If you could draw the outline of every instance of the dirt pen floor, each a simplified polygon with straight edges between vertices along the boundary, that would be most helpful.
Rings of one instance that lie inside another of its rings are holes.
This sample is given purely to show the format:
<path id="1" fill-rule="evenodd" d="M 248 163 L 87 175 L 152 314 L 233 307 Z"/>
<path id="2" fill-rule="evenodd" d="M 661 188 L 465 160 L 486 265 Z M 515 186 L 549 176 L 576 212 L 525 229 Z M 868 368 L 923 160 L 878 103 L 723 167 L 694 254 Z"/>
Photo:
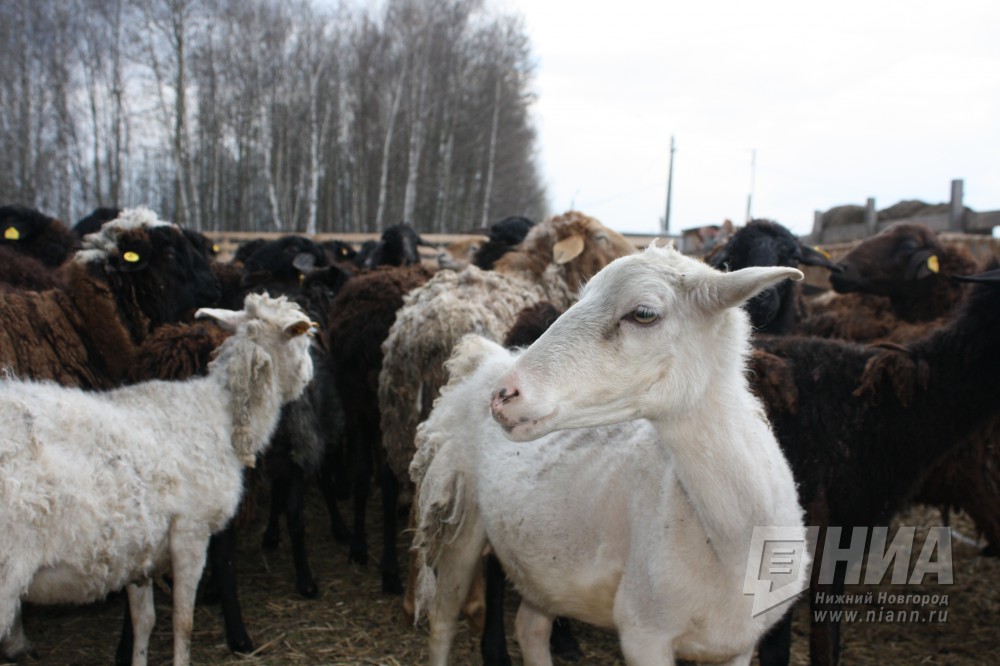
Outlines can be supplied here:
<path id="1" fill-rule="evenodd" d="M 426 626 L 417 629 L 404 621 L 399 598 L 383 597 L 376 563 L 363 567 L 347 564 L 347 547 L 331 540 L 317 492 L 310 497 L 309 545 L 314 574 L 322 591 L 319 600 L 302 599 L 295 591 L 287 535 L 276 552 L 264 552 L 259 545 L 264 522 L 260 519 L 241 539 L 238 567 L 241 599 L 248 628 L 259 650 L 252 656 L 234 656 L 225 646 L 218 606 L 197 606 L 192 651 L 193 664 L 285 666 L 290 665 L 358 665 L 405 666 L 426 663 Z M 948 595 L 948 606 L 888 603 L 885 610 L 947 610 L 946 621 L 920 624 L 881 621 L 844 623 L 842 664 L 926 664 L 963 666 L 1000 664 L 1000 559 L 979 557 L 974 547 L 954 540 L 954 585 L 848 587 L 851 594 L 883 591 L 893 594 Z M 28 663 L 58 666 L 108 666 L 114 663 L 114 652 L 122 618 L 122 599 L 118 597 L 87 607 L 57 608 L 26 607 L 25 630 L 37 649 L 39 659 Z M 614 665 L 624 664 L 613 633 L 572 623 L 585 655 L 581 664 Z M 157 621 L 150 648 L 151 666 L 170 664 L 172 652 L 169 595 L 157 590 Z M 808 664 L 807 612 L 803 603 L 795 609 L 793 664 Z M 464 628 L 456 641 L 452 663 L 461 666 L 479 664 L 478 641 Z M 938 512 L 918 507 L 900 518 L 902 524 L 922 526 L 940 525 Z M 372 501 L 370 535 L 381 534 L 375 522 L 379 513 L 377 495 Z M 516 598 L 511 592 L 507 605 L 509 634 L 512 630 Z M 972 535 L 971 526 L 960 517 L 951 521 L 962 534 Z M 514 664 L 521 663 L 516 643 L 509 637 Z M 847 607 L 863 611 L 879 609 L 878 603 Z M 373 556 L 380 555 L 381 545 L 371 543 Z M 917 542 L 923 544 L 919 528 Z"/>

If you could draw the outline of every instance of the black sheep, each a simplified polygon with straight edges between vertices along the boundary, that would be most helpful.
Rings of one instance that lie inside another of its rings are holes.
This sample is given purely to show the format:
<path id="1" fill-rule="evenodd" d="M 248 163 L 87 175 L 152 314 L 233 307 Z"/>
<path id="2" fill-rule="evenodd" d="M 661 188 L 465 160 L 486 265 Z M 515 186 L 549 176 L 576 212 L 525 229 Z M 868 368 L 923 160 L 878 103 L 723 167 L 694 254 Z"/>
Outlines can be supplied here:
<path id="1" fill-rule="evenodd" d="M 35 259 L 50 268 L 55 268 L 63 264 L 78 245 L 78 240 L 65 226 L 62 222 L 46 215 L 37 210 L 19 205 L 8 205 L 0 207 L 0 247 L 8 248 Z"/>
<path id="2" fill-rule="evenodd" d="M 828 258 L 816 250 L 802 244 L 788 229 L 773 221 L 761 219 L 751 221 L 732 236 L 726 245 L 709 257 L 708 263 L 717 269 L 729 271 L 754 266 L 782 266 L 797 267 L 801 264 L 821 266 L 832 269 L 833 265 Z M 802 315 L 802 305 L 799 285 L 790 279 L 767 289 L 748 301 L 745 307 L 756 332 L 772 334 L 786 334 L 791 332 Z"/>
<path id="3" fill-rule="evenodd" d="M 363 252 L 354 258 L 357 263 L 360 259 L 359 266 L 370 269 L 380 266 L 402 266 L 420 263 L 421 259 L 418 246 L 426 244 L 412 226 L 404 222 L 387 227 L 382 233 L 380 239 L 372 246 L 362 247 Z"/>
<path id="4" fill-rule="evenodd" d="M 370 482 L 376 471 L 383 495 L 383 553 L 381 562 L 382 592 L 397 594 L 402 591 L 396 552 L 396 519 L 398 486 L 395 476 L 388 471 L 381 447 L 378 401 L 378 378 L 382 363 L 382 343 L 386 339 L 406 293 L 429 280 L 433 272 L 421 265 L 404 267 L 386 267 L 353 277 L 336 296 L 330 307 L 330 317 L 325 333 L 338 390 L 342 398 L 346 417 L 346 434 L 352 465 L 354 516 L 349 555 L 351 562 L 365 564 L 368 559 L 365 519 Z M 344 535 L 337 525 L 331 524 L 334 535 L 341 539 Z"/>
<path id="5" fill-rule="evenodd" d="M 329 356 L 324 349 L 313 346 L 314 377 L 301 398 L 285 406 L 265 458 L 265 464 L 272 490 L 269 520 L 263 539 L 264 547 L 276 548 L 279 540 L 279 521 L 282 514 L 286 517 L 296 575 L 296 588 L 304 597 L 315 598 L 319 592 L 309 565 L 305 545 L 304 499 L 307 480 L 318 477 L 325 459 L 342 438 L 344 413 L 333 379 Z M 243 288 L 257 292 L 266 291 L 272 295 L 283 294 L 299 303 L 312 319 L 324 323 L 330 301 L 347 276 L 338 268 L 325 270 L 329 262 L 322 246 L 306 237 L 290 235 L 258 245 L 256 250 L 244 259 Z M 333 277 L 327 281 L 321 280 L 312 274 L 319 272 Z M 330 508 L 336 522 L 340 518 L 333 503 Z"/>
<path id="6" fill-rule="evenodd" d="M 753 372 L 768 408 L 774 431 L 793 469 L 809 524 L 822 527 L 817 552 L 822 552 L 825 526 L 842 526 L 845 539 L 853 526 L 885 525 L 912 498 L 924 476 L 943 455 L 996 416 L 1000 397 L 1000 348 L 994 341 L 1000 322 L 1000 291 L 995 270 L 987 279 L 995 284 L 973 286 L 953 321 L 902 348 L 867 347 L 845 342 L 799 337 L 767 337 L 756 341 Z M 811 638 L 812 664 L 835 664 L 839 656 L 839 622 L 815 622 Z M 787 664 L 791 616 L 761 641 L 761 664 Z M 811 585 L 810 602 L 815 605 L 817 591 L 835 595 L 843 593 L 844 569 L 839 568 L 831 586 Z M 783 381 L 769 381 L 777 374 Z"/>
<path id="7" fill-rule="evenodd" d="M 494 223 L 487 232 L 488 240 L 476 253 L 472 262 L 478 267 L 484 270 L 492 270 L 494 262 L 523 241 L 534 222 L 524 217 L 512 216 Z"/>
<path id="8" fill-rule="evenodd" d="M 950 315 L 963 296 L 965 288 L 950 278 L 955 275 L 965 275 L 975 272 L 977 264 L 969 252 L 962 245 L 944 245 L 931 229 L 921 224 L 899 223 L 862 242 L 840 259 L 830 280 L 834 290 L 842 295 L 811 302 L 810 314 L 796 329 L 801 333 L 865 342 L 882 338 L 902 341 L 923 333 L 925 326 L 939 324 L 938 319 Z"/>

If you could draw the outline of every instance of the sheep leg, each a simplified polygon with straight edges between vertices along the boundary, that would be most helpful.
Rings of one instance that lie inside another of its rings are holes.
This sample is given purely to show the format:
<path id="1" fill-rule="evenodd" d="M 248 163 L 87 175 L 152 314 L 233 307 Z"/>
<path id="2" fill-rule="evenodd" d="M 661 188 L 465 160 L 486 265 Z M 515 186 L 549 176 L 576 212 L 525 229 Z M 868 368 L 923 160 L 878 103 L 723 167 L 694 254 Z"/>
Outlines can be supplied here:
<path id="1" fill-rule="evenodd" d="M 819 604 L 818 599 L 822 598 L 835 600 L 843 595 L 847 570 L 847 563 L 838 561 L 835 565 L 832 583 L 826 584 L 818 582 L 822 567 L 817 564 L 813 565 L 809 592 L 810 612 L 810 663 L 819 666 L 835 666 L 839 661 L 839 644 L 840 624 L 839 620 L 817 620 L 818 617 L 837 617 L 842 606 L 835 601 L 831 603 Z M 827 526 L 823 526 L 820 531 L 815 553 L 826 553 Z M 853 531 L 845 528 L 841 533 L 840 542 L 836 545 L 843 550 L 850 547 L 849 540 Z M 870 539 L 866 539 L 865 547 L 867 552 Z"/>
<path id="2" fill-rule="evenodd" d="M 506 577 L 499 560 L 491 552 L 487 557 L 486 569 L 485 618 L 481 639 L 480 651 L 484 666 L 511 666 L 511 661 L 507 648 L 504 621 L 504 609 Z"/>
<path id="3" fill-rule="evenodd" d="M 350 532 L 341 515 L 338 505 L 338 500 L 342 499 L 341 494 L 344 490 L 350 491 L 349 485 L 339 472 L 343 469 L 345 463 L 343 451 L 338 447 L 329 447 L 322 463 L 318 477 L 319 484 L 330 519 L 330 532 L 337 543 L 345 544 L 349 542 Z"/>
<path id="4" fill-rule="evenodd" d="M 118 644 L 115 655 L 115 662 L 116 666 L 130 666 L 132 662 L 132 654 L 134 642 L 133 623 L 131 613 L 131 606 L 126 593 L 124 608 L 122 628 Z"/>
<path id="5" fill-rule="evenodd" d="M 319 589 L 313 577 L 309 563 L 305 543 L 305 477 L 304 470 L 297 464 L 293 463 L 285 507 L 287 524 L 290 536 L 294 565 L 296 572 L 296 589 L 305 598 L 316 598 L 319 594 Z"/>
<path id="6" fill-rule="evenodd" d="M 152 581 L 148 578 L 138 583 L 131 583 L 127 585 L 128 608 L 130 616 L 132 632 L 132 649 L 131 662 L 132 666 L 146 666 L 148 659 L 149 640 L 155 621 L 155 611 Z"/>
<path id="7" fill-rule="evenodd" d="M 276 549 L 280 542 L 280 517 L 288 505 L 291 481 L 282 474 L 275 474 L 271 481 L 271 491 L 268 520 L 262 539 L 262 548 L 272 551 Z"/>
<path id="8" fill-rule="evenodd" d="M 811 623 L 810 628 L 810 663 L 815 665 L 834 666 L 839 662 L 839 644 L 840 624 L 838 620 L 819 621 L 814 618 L 820 616 L 819 607 L 815 602 L 822 591 L 827 599 L 834 599 L 843 594 L 846 568 L 838 565 L 832 585 L 815 585 L 810 588 Z M 822 606 L 825 616 L 835 616 L 836 612 L 841 610 L 841 605 L 834 603 L 827 603 Z"/>
<path id="9" fill-rule="evenodd" d="M 172 594 L 173 600 L 174 666 L 189 666 L 191 636 L 193 628 L 193 613 L 197 586 L 204 567 L 209 539 L 209 534 L 194 526 L 179 526 L 176 519 L 171 527 L 170 546 L 173 580 Z"/>
<path id="10" fill-rule="evenodd" d="M 245 626 L 238 597 L 235 567 L 236 541 L 236 531 L 231 521 L 225 529 L 211 537 L 208 551 L 210 570 L 218 593 L 221 610 L 223 617 L 227 644 L 234 653 L 252 654 L 254 646 Z"/>
<path id="11" fill-rule="evenodd" d="M 554 617 L 547 614 L 526 600 L 522 599 L 515 618 L 516 637 L 521 648 L 525 666 L 552 666 L 553 663 L 549 645 Z"/>
<path id="12" fill-rule="evenodd" d="M 8 632 L 0 641 L 0 659 L 5 659 L 17 661 L 25 655 L 31 656 L 34 660 L 39 658 L 32 645 L 25 635 L 20 608 L 18 607 L 15 611 L 14 620 Z"/>
<path id="13" fill-rule="evenodd" d="M 381 474 L 382 504 L 383 510 L 383 554 L 381 562 L 382 590 L 383 594 L 401 595 L 403 591 L 399 570 L 397 549 L 398 519 L 399 482 L 387 464 L 384 464 Z"/>
<path id="14" fill-rule="evenodd" d="M 552 630 L 550 638 L 550 648 L 553 655 L 567 661 L 578 661 L 584 656 L 578 642 L 573 635 L 571 631 L 571 627 L 567 618 L 557 617 L 553 622 Z"/>
<path id="15" fill-rule="evenodd" d="M 788 666 L 790 659 L 790 655 L 792 635 L 792 612 L 789 611 L 770 629 L 760 641 L 758 651 L 758 658 L 761 666 Z"/>
<path id="16" fill-rule="evenodd" d="M 430 666 L 447 666 L 450 650 L 456 634 L 459 618 L 473 580 L 479 570 L 478 565 L 486 540 L 484 528 L 475 516 L 467 516 L 461 531 L 452 542 L 443 547 L 434 567 L 437 572 L 434 596 L 429 609 L 430 635 L 429 640 Z"/>
<path id="17" fill-rule="evenodd" d="M 353 526 L 349 550 L 349 562 L 364 565 L 368 563 L 368 553 L 365 523 L 371 477 L 373 472 L 372 447 L 381 445 L 379 441 L 369 441 L 362 432 L 356 431 L 353 435 L 351 444 L 354 448 L 355 454 L 355 465 L 353 487 Z"/>
<path id="18" fill-rule="evenodd" d="M 626 664 L 630 666 L 650 666 L 676 663 L 671 637 L 664 635 L 662 631 L 639 626 L 637 627 L 621 628 L 620 635 L 621 644 Z"/>

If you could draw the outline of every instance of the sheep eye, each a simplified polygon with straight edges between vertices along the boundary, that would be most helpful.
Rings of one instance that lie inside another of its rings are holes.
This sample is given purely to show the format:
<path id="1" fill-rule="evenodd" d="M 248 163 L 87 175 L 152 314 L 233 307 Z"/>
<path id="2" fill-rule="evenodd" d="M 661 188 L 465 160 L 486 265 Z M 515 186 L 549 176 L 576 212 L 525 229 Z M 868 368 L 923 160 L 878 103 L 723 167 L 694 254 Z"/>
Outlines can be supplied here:
<path id="1" fill-rule="evenodd" d="M 649 325 L 655 322 L 659 319 L 658 313 L 650 307 L 639 305 L 626 316 L 629 320 L 641 325 Z"/>

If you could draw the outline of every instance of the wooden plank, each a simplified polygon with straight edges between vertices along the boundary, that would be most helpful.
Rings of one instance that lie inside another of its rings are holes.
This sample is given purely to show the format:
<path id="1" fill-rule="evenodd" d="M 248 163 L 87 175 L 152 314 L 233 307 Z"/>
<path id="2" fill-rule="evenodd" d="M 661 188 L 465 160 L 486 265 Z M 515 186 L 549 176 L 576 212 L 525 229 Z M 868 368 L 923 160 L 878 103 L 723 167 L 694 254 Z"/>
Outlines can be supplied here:
<path id="1" fill-rule="evenodd" d="M 967 215 L 966 225 L 967 231 L 984 231 L 982 232 L 992 231 L 993 227 L 1000 226 L 1000 210 L 995 211 L 977 212 Z"/>

